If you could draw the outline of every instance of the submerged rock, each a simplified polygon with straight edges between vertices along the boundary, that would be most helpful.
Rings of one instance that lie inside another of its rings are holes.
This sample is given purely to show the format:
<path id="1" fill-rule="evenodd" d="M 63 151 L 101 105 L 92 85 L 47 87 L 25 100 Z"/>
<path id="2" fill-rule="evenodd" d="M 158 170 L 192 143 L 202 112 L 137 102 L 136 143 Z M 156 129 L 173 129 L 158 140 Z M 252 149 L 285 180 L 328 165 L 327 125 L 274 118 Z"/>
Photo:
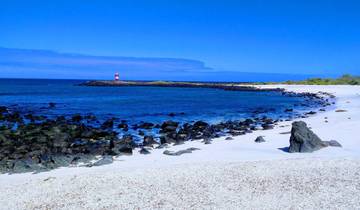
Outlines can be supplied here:
<path id="1" fill-rule="evenodd" d="M 80 114 L 76 114 L 72 116 L 72 121 L 75 122 L 80 122 L 83 118 Z"/>
<path id="2" fill-rule="evenodd" d="M 7 113 L 8 112 L 8 108 L 5 106 L 0 106 L 0 113 Z"/>
<path id="3" fill-rule="evenodd" d="M 153 128 L 154 126 L 154 124 L 152 123 L 144 122 L 139 125 L 138 126 L 139 128 L 144 129 L 148 129 L 148 130 Z"/>
<path id="4" fill-rule="evenodd" d="M 290 143 L 289 152 L 292 153 L 298 152 L 301 153 L 305 153 L 312 152 L 318 150 L 327 146 L 327 144 L 325 143 L 315 134 L 308 128 L 306 123 L 302 121 L 297 121 L 293 123 L 292 124 L 292 128 L 291 132 Z"/>
<path id="5" fill-rule="evenodd" d="M 102 129 L 112 129 L 114 125 L 114 119 L 109 119 L 105 121 L 101 126 Z"/>
<path id="6" fill-rule="evenodd" d="M 56 107 L 56 103 L 52 102 L 49 103 L 49 108 L 55 108 Z"/>

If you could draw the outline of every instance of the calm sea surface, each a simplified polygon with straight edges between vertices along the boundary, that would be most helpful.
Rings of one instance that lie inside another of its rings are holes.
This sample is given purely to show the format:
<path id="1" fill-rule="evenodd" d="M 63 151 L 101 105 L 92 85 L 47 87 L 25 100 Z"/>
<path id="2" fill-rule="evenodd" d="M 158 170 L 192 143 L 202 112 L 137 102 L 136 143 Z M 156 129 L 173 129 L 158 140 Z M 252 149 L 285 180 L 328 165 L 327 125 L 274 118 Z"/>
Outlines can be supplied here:
<path id="1" fill-rule="evenodd" d="M 288 116 L 283 112 L 287 108 L 292 108 L 296 104 L 303 103 L 305 99 L 298 97 L 293 97 L 283 96 L 277 92 L 262 92 L 228 91 L 214 89 L 198 88 L 175 88 L 153 87 L 91 87 L 75 86 L 84 81 L 64 80 L 31 80 L 9 79 L 0 79 L 0 105 L 6 105 L 25 112 L 32 112 L 49 116 L 64 115 L 69 115 L 77 113 L 84 114 L 94 114 L 100 119 L 105 119 L 109 117 L 114 117 L 132 122 L 146 121 L 159 122 L 170 119 L 182 121 L 203 120 L 210 122 L 216 122 L 251 117 L 256 109 L 261 109 L 268 111 L 267 116 L 278 117 L 284 117 Z M 53 102 L 57 104 L 55 108 L 49 110 L 48 103 Z M 169 113 L 176 113 L 175 117 L 169 116 Z M 296 107 L 298 111 L 306 108 Z"/>

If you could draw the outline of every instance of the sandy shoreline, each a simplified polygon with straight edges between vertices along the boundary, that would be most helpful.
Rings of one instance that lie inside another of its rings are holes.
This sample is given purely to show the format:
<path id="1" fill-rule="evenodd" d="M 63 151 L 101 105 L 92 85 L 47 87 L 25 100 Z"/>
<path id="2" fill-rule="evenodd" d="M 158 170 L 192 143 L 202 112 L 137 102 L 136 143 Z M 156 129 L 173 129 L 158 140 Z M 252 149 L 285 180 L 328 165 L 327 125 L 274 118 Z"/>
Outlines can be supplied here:
<path id="1" fill-rule="evenodd" d="M 348 112 L 336 112 L 332 110 L 303 119 L 322 140 L 338 140 L 344 148 L 326 148 L 311 154 L 289 154 L 280 149 L 289 146 L 289 134 L 279 134 L 290 131 L 290 122 L 281 122 L 274 130 L 259 131 L 243 136 L 236 137 L 231 141 L 226 141 L 222 138 L 214 140 L 210 146 L 199 142 L 190 142 L 169 149 L 174 151 L 195 146 L 202 150 L 176 157 L 162 155 L 163 150 L 153 150 L 151 155 L 136 154 L 130 157 L 122 156 L 111 165 L 89 168 L 63 168 L 38 174 L 27 174 L 0 175 L 0 209 L 102 209 L 152 209 L 156 208 L 195 209 L 203 208 L 210 209 L 232 209 L 236 208 L 257 209 L 360 209 L 360 141 L 358 134 L 360 127 L 360 86 L 313 86 L 291 85 L 275 85 L 273 86 L 256 86 L 263 88 L 284 88 L 289 91 L 314 93 L 321 91 L 333 94 L 337 97 L 335 109 L 344 109 Z M 265 136 L 266 143 L 256 144 L 253 140 L 260 135 Z"/>

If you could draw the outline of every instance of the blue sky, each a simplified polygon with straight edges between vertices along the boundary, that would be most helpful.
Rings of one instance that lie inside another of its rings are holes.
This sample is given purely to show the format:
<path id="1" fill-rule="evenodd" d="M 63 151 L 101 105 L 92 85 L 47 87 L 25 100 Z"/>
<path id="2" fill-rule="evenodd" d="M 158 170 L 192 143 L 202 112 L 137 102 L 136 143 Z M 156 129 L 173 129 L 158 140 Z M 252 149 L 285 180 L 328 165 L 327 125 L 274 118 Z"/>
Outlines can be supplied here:
<path id="1" fill-rule="evenodd" d="M 243 74 L 239 72 L 277 74 L 327 75 L 332 76 L 345 73 L 360 74 L 360 0 L 302 0 L 282 1 L 278 0 L 218 1 L 186 0 L 160 1 L 156 0 L 150 1 L 104 1 L 91 0 L 34 1 L 2 0 L 0 8 L 0 45 L 3 57 L 0 57 L 0 77 L 20 77 L 107 78 L 117 65 L 90 62 L 89 60 L 107 57 L 107 59 L 121 59 L 127 58 L 138 59 L 141 64 L 145 58 L 159 64 L 158 58 L 179 58 L 176 65 L 166 68 L 162 65 L 151 68 L 147 65 L 128 66 L 120 64 L 118 68 L 124 70 L 124 75 L 130 79 L 172 79 L 205 80 L 227 80 Z M 73 54 L 83 54 L 88 63 L 84 66 L 73 65 L 65 59 L 61 65 L 52 63 L 52 59 L 46 60 L 46 56 L 37 64 L 30 62 L 32 57 L 45 52 L 35 50 L 52 50 L 51 55 L 66 53 L 75 63 Z M 16 50 L 20 55 L 15 55 L 13 49 L 33 49 L 34 55 L 25 50 Z M 194 65 L 190 69 L 188 61 Z"/>

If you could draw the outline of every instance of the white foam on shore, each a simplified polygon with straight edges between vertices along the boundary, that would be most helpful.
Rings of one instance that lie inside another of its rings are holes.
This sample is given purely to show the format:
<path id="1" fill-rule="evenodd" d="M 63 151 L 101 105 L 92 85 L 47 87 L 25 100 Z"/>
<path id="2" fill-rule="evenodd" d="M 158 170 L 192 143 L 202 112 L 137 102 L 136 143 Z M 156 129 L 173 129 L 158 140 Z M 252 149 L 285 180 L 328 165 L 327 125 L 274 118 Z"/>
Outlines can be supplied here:
<path id="1" fill-rule="evenodd" d="M 66 185 L 65 180 L 75 177 L 81 181 L 79 186 L 85 182 L 90 186 L 99 187 L 98 182 L 112 182 L 112 179 L 121 179 L 132 180 L 130 172 L 134 172 L 134 176 L 142 176 L 145 180 L 149 172 L 153 178 L 155 171 L 161 172 L 164 179 L 158 181 L 161 186 L 166 180 L 167 172 L 171 180 L 169 169 L 174 168 L 181 172 L 185 181 L 187 176 L 196 177 L 189 166 L 197 166 L 202 167 L 210 172 L 212 168 L 216 171 L 223 166 L 231 168 L 231 164 L 249 164 L 255 167 L 260 166 L 264 168 L 264 173 L 275 173 L 276 168 L 270 166 L 285 163 L 291 165 L 291 161 L 302 163 L 297 166 L 300 168 L 305 167 L 304 163 L 309 162 L 298 160 L 328 161 L 332 159 L 341 161 L 346 160 L 354 160 L 358 165 L 360 158 L 360 86 L 318 86 L 296 85 L 268 85 L 256 87 L 267 88 L 284 88 L 289 91 L 298 92 L 310 92 L 315 93 L 322 91 L 336 95 L 336 109 L 344 109 L 348 112 L 337 112 L 333 110 L 317 114 L 308 118 L 303 119 L 322 140 L 336 140 L 342 144 L 343 148 L 329 147 L 309 154 L 291 154 L 283 151 L 282 148 L 288 147 L 290 134 L 279 134 L 290 131 L 292 122 L 281 122 L 273 130 L 259 131 L 242 136 L 234 137 L 234 140 L 228 141 L 224 138 L 214 139 L 212 144 L 206 145 L 199 141 L 187 142 L 182 145 L 172 147 L 167 150 L 175 151 L 192 147 L 201 148 L 193 153 L 175 157 L 162 154 L 165 149 L 152 150 L 150 155 L 142 155 L 137 152 L 132 156 L 120 156 L 113 164 L 89 168 L 80 167 L 68 168 L 62 168 L 37 174 L 25 173 L 26 174 L 0 175 L 0 185 L 3 189 L 7 189 L 6 193 L 0 189 L 0 204 L 6 201 L 5 207 L 12 208 L 20 208 L 27 207 L 22 204 L 27 198 L 19 195 L 25 192 L 29 194 L 34 193 L 39 196 L 57 196 L 62 195 L 61 191 L 68 192 L 71 187 Z M 128 192 L 124 186 L 113 186 L 112 192 L 116 193 L 117 187 L 119 191 L 119 197 L 113 201 L 114 206 L 126 206 L 131 208 L 131 202 L 136 206 L 137 199 L 141 199 L 141 195 L 135 196 L 133 200 L 122 200 L 120 194 Z M 48 176 L 65 185 L 59 186 L 55 195 L 51 184 L 40 187 L 30 188 L 36 183 L 43 183 Z M 254 143 L 255 138 L 260 135 L 264 136 L 266 143 Z M 173 206 L 164 196 L 163 201 L 166 205 L 158 207 L 176 207 L 175 202 Z M 95 208 L 104 207 L 91 198 L 87 198 L 94 203 L 91 207 Z M 144 189 L 140 187 L 137 194 L 150 193 L 151 189 Z M 211 173 L 208 177 L 200 176 L 204 181 L 211 184 Z M 75 207 L 79 205 L 76 201 L 67 201 L 71 204 L 64 207 Z M 81 195 L 83 190 L 75 188 L 73 193 Z M 224 208 L 232 206 L 227 205 L 219 206 L 214 204 L 214 207 Z M 34 197 L 29 195 L 29 202 L 35 202 Z M 261 207 L 252 204 L 248 203 L 247 207 Z M 129 187 L 139 187 L 128 182 Z M 56 204 L 55 208 L 61 208 L 61 204 Z M 268 168 L 262 162 L 269 162 Z M 51 202 L 57 202 L 56 198 L 52 198 Z M 44 195 L 37 191 L 45 190 Z M 236 189 L 233 195 L 227 192 L 230 197 L 236 194 Z M 59 202 L 68 202 L 59 198 Z M 106 192 L 99 192 L 105 196 Z M 302 170 L 301 175 L 306 176 Z M 217 204 L 222 204 L 219 199 Z M 99 188 L 99 191 L 107 189 Z M 37 202 L 42 203 L 41 198 Z M 327 174 L 330 178 L 332 174 Z M 326 117 L 328 122 L 324 121 Z M 247 169 L 251 169 L 250 165 Z M 74 206 L 70 203 L 74 202 Z"/>

